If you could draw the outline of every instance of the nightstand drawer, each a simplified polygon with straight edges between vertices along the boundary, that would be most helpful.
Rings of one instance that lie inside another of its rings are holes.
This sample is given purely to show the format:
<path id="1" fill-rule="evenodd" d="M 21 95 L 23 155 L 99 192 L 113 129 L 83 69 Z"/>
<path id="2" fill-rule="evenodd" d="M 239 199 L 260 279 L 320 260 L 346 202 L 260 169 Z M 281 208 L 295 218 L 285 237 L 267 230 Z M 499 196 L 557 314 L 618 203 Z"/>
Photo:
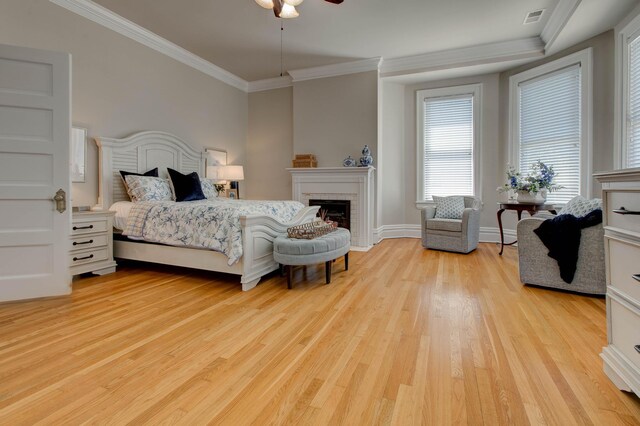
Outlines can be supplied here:
<path id="1" fill-rule="evenodd" d="M 629 231 L 640 233 L 640 215 L 624 213 L 623 207 L 628 212 L 640 212 L 640 192 L 626 191 L 611 191 L 607 193 L 607 202 L 606 225 Z"/>
<path id="2" fill-rule="evenodd" d="M 92 250 L 74 253 L 69 255 L 70 259 L 70 266 L 82 265 L 90 263 L 97 262 L 109 259 L 108 249 L 105 247 Z"/>
<path id="3" fill-rule="evenodd" d="M 611 333 L 610 340 L 615 347 L 640 370 L 640 317 L 636 312 L 629 309 L 625 306 L 615 300 L 610 299 L 610 303 Z"/>
<path id="4" fill-rule="evenodd" d="M 91 221 L 74 221 L 72 225 L 72 236 L 86 234 L 90 233 L 103 232 L 107 231 L 107 220 L 93 220 Z"/>
<path id="5" fill-rule="evenodd" d="M 90 249 L 98 247 L 107 246 L 108 244 L 108 237 L 106 233 L 104 234 L 85 236 L 75 237 L 70 240 L 70 246 L 69 250 L 72 251 Z"/>
<path id="6" fill-rule="evenodd" d="M 628 242 L 615 239 L 607 238 L 607 242 L 609 250 L 609 257 L 610 261 L 609 270 L 609 285 L 619 290 L 634 300 L 640 305 L 640 282 L 634 278 L 634 274 L 640 278 L 640 263 L 638 262 L 640 258 L 640 246 Z"/>

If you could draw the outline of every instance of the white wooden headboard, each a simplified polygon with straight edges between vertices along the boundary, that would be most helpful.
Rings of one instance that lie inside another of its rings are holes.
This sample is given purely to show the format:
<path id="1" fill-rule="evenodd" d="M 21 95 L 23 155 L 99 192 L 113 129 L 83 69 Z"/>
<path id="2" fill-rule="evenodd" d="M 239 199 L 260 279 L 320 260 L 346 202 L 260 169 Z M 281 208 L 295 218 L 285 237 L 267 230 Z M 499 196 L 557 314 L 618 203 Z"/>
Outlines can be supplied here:
<path id="1" fill-rule="evenodd" d="M 169 133 L 154 131 L 146 131 L 137 133 L 123 139 L 117 139 L 101 137 L 95 138 L 99 153 L 99 189 L 98 208 L 107 209 L 115 202 L 129 199 L 120 176 L 120 170 L 139 173 L 143 173 L 158 166 L 160 177 L 168 178 L 167 166 L 186 174 L 195 171 L 204 178 L 205 164 L 205 151 L 198 151 L 179 138 Z"/>

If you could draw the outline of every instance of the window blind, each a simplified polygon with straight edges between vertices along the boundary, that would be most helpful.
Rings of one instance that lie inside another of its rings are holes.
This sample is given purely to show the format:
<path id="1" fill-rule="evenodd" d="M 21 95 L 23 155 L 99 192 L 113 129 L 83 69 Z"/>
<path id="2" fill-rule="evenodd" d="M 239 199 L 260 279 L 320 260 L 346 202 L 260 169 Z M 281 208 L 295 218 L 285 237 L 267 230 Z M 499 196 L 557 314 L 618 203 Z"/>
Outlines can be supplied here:
<path id="1" fill-rule="evenodd" d="M 524 175 L 530 172 L 531 164 L 539 160 L 553 167 L 556 173 L 556 182 L 565 188 L 548 194 L 549 203 L 565 203 L 580 193 L 581 119 L 581 68 L 577 64 L 519 84 L 520 95 L 519 110 L 519 170 Z"/>
<path id="2" fill-rule="evenodd" d="M 628 56 L 629 60 L 628 79 L 629 89 L 627 111 L 627 130 L 626 153 L 627 167 L 640 167 L 640 37 L 636 37 L 628 46 L 629 51 Z"/>
<path id="3" fill-rule="evenodd" d="M 467 94 L 454 96 L 429 98 L 424 98 L 424 133 L 423 137 L 424 149 L 423 163 L 424 167 L 424 200 L 429 200 L 434 195 L 440 196 L 455 195 L 473 195 L 473 144 L 474 140 L 473 123 L 473 94 Z"/>

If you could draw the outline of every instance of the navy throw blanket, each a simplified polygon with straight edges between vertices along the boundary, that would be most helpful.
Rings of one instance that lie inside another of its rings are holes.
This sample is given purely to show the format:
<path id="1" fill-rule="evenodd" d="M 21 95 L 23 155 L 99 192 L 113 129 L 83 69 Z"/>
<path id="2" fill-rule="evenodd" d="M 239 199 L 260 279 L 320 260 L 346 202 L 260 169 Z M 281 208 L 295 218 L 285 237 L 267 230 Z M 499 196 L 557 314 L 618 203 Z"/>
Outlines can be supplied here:
<path id="1" fill-rule="evenodd" d="M 563 214 L 546 220 L 534 231 L 549 251 L 548 256 L 556 260 L 560 270 L 560 276 L 567 283 L 571 283 L 574 277 L 577 266 L 581 234 L 581 229 L 597 225 L 602 222 L 602 211 L 597 209 L 582 217 L 578 218 L 569 214 Z"/>

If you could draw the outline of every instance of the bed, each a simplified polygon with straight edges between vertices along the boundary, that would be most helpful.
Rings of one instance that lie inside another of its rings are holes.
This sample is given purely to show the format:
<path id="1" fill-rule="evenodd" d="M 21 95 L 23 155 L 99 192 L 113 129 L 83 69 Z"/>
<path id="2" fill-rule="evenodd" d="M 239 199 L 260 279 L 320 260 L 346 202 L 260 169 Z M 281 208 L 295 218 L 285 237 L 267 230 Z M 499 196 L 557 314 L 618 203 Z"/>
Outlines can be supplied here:
<path id="1" fill-rule="evenodd" d="M 130 240 L 119 236 L 114 239 L 114 257 L 118 258 L 172 265 L 239 275 L 243 291 L 253 289 L 264 275 L 278 269 L 279 265 L 273 258 L 273 240 L 278 236 L 286 234 L 286 229 L 291 226 L 311 221 L 316 216 L 318 206 L 302 208 L 289 222 L 283 222 L 270 215 L 250 214 L 240 217 L 242 257 L 231 264 L 225 254 L 215 251 L 196 248 L 181 247 Z M 96 138 L 99 152 L 99 195 L 97 208 L 108 210 L 115 203 L 130 200 L 119 173 L 120 170 L 142 173 L 155 167 L 159 168 L 161 176 L 166 176 L 167 166 L 183 173 L 195 172 L 204 177 L 206 154 L 202 151 L 198 151 L 176 136 L 163 132 L 147 131 L 134 134 L 124 139 L 117 139 L 100 137 Z"/>

